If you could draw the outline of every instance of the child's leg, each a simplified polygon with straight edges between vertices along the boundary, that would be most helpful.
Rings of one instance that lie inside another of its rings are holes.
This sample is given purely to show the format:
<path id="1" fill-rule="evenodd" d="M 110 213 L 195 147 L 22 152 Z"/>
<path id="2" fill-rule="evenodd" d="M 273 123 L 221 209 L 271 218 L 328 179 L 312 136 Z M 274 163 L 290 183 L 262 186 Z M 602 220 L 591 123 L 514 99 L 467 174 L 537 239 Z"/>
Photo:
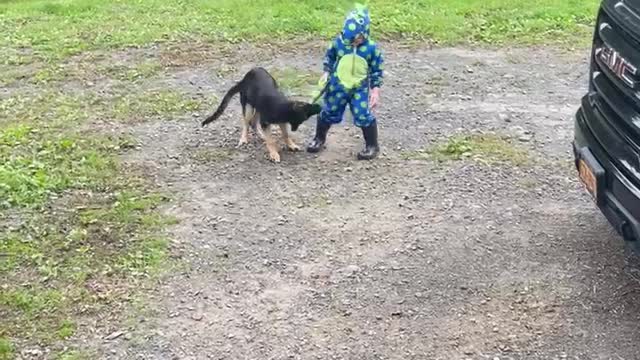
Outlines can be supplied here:
<path id="1" fill-rule="evenodd" d="M 375 116 L 371 113 L 369 105 L 369 90 L 366 86 L 357 90 L 351 98 L 349 103 L 355 125 L 361 128 L 366 128 L 376 122 Z"/>
<path id="2" fill-rule="evenodd" d="M 357 157 L 361 160 L 369 160 L 374 158 L 378 155 L 379 149 L 378 140 L 377 123 L 375 115 L 371 113 L 369 105 L 369 89 L 365 86 L 357 91 L 352 98 L 350 102 L 350 106 L 353 116 L 355 125 L 361 128 L 362 130 L 366 146 L 364 150 L 358 153 Z"/>
<path id="3" fill-rule="evenodd" d="M 348 103 L 348 95 L 337 81 L 333 77 L 324 96 L 324 102 L 322 111 L 317 117 L 316 131 L 314 139 L 307 148 L 307 152 L 315 153 L 321 150 L 324 145 L 328 131 L 333 124 L 337 124 L 341 122 L 343 117 L 346 106 Z"/>

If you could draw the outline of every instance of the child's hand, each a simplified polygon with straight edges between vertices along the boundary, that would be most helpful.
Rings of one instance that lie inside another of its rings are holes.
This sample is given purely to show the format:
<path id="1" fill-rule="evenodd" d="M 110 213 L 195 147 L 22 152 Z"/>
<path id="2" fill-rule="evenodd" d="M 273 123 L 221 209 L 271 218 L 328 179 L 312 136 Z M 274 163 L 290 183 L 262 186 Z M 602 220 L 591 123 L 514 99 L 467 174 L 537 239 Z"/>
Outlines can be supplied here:
<path id="1" fill-rule="evenodd" d="M 372 90 L 371 88 L 369 99 L 370 108 L 372 109 L 376 107 L 379 101 L 379 88 L 373 88 Z"/>

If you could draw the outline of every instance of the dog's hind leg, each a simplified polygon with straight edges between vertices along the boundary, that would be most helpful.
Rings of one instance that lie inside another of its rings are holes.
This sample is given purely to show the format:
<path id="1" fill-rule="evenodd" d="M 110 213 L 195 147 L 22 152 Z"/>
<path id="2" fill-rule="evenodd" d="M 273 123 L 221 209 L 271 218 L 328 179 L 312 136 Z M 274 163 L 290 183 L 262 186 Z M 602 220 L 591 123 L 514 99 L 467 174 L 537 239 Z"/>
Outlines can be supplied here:
<path id="1" fill-rule="evenodd" d="M 288 149 L 288 150 L 293 151 L 300 151 L 300 147 L 294 142 L 289 133 L 287 128 L 287 124 L 279 124 L 283 138 Z"/>
<path id="2" fill-rule="evenodd" d="M 265 138 L 262 128 L 260 124 L 260 115 L 256 110 L 256 113 L 251 124 L 253 128 L 256 133 L 260 138 L 260 139 L 264 140 Z"/>
<path id="3" fill-rule="evenodd" d="M 244 145 L 248 143 L 248 134 L 249 126 L 255 116 L 255 110 L 250 104 L 244 104 L 243 107 L 243 112 L 242 129 L 240 139 L 238 145 L 239 147 Z"/>

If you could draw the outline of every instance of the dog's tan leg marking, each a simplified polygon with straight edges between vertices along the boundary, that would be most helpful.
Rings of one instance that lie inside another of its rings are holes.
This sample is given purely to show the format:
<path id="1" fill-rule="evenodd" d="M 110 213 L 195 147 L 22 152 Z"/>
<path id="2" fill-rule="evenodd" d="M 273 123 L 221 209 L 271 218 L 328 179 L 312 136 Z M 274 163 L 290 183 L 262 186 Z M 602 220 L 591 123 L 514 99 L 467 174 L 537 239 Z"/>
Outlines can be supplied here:
<path id="1" fill-rule="evenodd" d="M 276 162 L 280 162 L 280 155 L 279 155 L 277 146 L 276 141 L 273 137 L 270 126 L 265 129 L 264 130 L 264 137 L 266 145 L 268 151 L 268 155 L 271 161 Z"/>
<path id="2" fill-rule="evenodd" d="M 248 134 L 249 126 L 255 117 L 255 110 L 252 106 L 247 104 L 246 106 L 245 113 L 243 117 L 241 134 L 238 146 L 242 146 L 248 143 Z"/>
<path id="3" fill-rule="evenodd" d="M 253 120 L 253 125 L 258 136 L 263 140 L 265 139 L 264 132 L 263 134 L 262 128 L 260 124 L 260 114 L 256 112 L 256 114 Z"/>
<path id="4" fill-rule="evenodd" d="M 300 151 L 300 147 L 294 142 L 289 133 L 287 128 L 287 124 L 279 124 L 283 138 L 287 147 L 290 151 Z"/>

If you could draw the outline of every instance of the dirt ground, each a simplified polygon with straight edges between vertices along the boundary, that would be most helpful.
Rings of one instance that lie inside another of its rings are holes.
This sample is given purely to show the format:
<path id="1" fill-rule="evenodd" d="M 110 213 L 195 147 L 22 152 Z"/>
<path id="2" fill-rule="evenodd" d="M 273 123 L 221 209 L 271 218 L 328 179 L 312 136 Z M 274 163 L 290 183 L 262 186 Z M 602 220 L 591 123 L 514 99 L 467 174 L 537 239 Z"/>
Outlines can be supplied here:
<path id="1" fill-rule="evenodd" d="M 386 44 L 387 74 L 378 111 L 382 157 L 372 162 L 356 162 L 355 155 L 364 142 L 349 118 L 330 131 L 328 149 L 319 155 L 283 152 L 281 164 L 271 164 L 255 135 L 249 146 L 238 148 L 240 108 L 236 98 L 223 118 L 205 128 L 198 127 L 203 113 L 141 124 L 129 129 L 140 141 L 140 148 L 126 160 L 148 169 L 148 174 L 177 199 L 166 211 L 181 220 L 171 231 L 173 247 L 187 265 L 162 283 L 148 306 L 151 310 L 126 328 L 127 335 L 107 341 L 98 333 L 84 340 L 99 345 L 105 359 L 634 359 L 640 355 L 640 262 L 613 231 L 577 182 L 571 155 L 573 115 L 586 88 L 588 51 L 563 52 L 540 49 L 491 50 L 394 48 Z M 170 87 L 205 97 L 221 97 L 231 84 L 254 64 L 319 72 L 322 44 L 284 52 L 240 46 L 224 56 L 212 56 L 160 78 L 149 80 L 148 87 Z M 509 135 L 537 161 L 529 166 L 492 165 L 470 160 L 443 163 L 407 158 L 406 154 L 433 145 L 457 133 L 482 131 Z M 308 122 L 293 136 L 305 146 L 314 131 L 313 122 Z"/>

